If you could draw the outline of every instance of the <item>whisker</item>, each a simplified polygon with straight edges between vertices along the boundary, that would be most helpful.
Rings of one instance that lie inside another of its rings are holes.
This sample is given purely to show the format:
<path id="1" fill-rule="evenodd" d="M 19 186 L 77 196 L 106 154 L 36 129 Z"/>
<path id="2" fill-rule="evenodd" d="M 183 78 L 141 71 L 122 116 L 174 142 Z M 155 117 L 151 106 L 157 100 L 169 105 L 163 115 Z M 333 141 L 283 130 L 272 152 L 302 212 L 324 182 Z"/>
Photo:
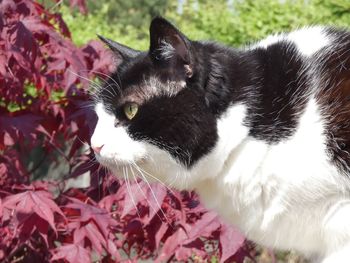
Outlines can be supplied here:
<path id="1" fill-rule="evenodd" d="M 127 168 L 123 167 L 123 174 L 125 181 L 125 182 L 127 189 L 129 195 L 136 210 L 136 214 L 137 213 L 139 218 L 141 219 L 141 217 L 138 210 L 136 203 L 132 194 L 132 193 L 129 180 L 128 179 L 128 175 L 126 175 L 126 169 Z"/>
<path id="2" fill-rule="evenodd" d="M 111 87 L 115 87 L 113 83 L 109 83 L 108 85 L 104 86 L 104 89 L 102 89 L 106 91 L 111 95 L 113 96 L 110 98 L 117 97 L 119 96 L 113 88 L 112 91 L 109 89 L 107 88 Z"/>
<path id="3" fill-rule="evenodd" d="M 109 194 L 114 194 L 114 192 L 109 188 L 111 188 L 111 184 L 114 182 L 110 183 L 108 179 L 108 186 L 107 184 L 108 189 L 107 187 Z M 99 166 L 102 167 L 105 173 L 105 174 L 109 174 L 109 170 L 104 166 Z M 109 178 L 111 178 L 110 175 Z M 112 178 L 114 178 L 113 176 Z"/>
<path id="4" fill-rule="evenodd" d="M 170 192 L 174 195 L 174 191 L 171 189 L 164 183 L 159 179 L 151 174 L 144 170 L 134 162 L 134 166 L 135 164 L 138 168 L 140 170 L 144 173 L 145 177 L 147 175 L 158 182 L 159 183 L 164 187 Z"/>
<path id="5" fill-rule="evenodd" d="M 86 163 L 87 167 L 86 165 L 86 169 L 89 169 L 96 165 L 96 162 L 91 162 L 91 160 L 88 160 L 90 161 Z"/>
<path id="6" fill-rule="evenodd" d="M 95 88 L 97 90 L 101 88 L 100 85 L 99 85 L 95 82 L 86 77 L 82 76 L 77 73 L 73 71 L 68 68 L 67 70 L 74 75 L 91 83 L 95 86 L 92 87 Z"/>
<path id="7" fill-rule="evenodd" d="M 82 109 L 91 108 L 95 108 L 93 107 L 97 104 L 93 101 L 89 102 L 83 103 L 84 104 L 79 107 Z"/>
<path id="8" fill-rule="evenodd" d="M 102 86 L 95 82 L 87 78 L 76 73 L 69 69 L 66 69 L 70 72 L 76 76 L 89 82 L 93 85 L 91 86 L 94 90 L 94 92 L 98 93 L 102 88 Z M 112 97 L 111 96 L 110 99 L 111 99 L 118 94 L 114 94 L 108 89 L 107 89 L 110 85 L 108 85 L 107 88 L 104 89 L 103 90 L 107 91 Z M 97 95 L 98 94 L 92 94 L 95 99 L 97 100 L 99 99 Z M 108 99 L 109 97 L 105 97 Z M 108 84 L 107 82 L 104 83 Z"/>
<path id="9" fill-rule="evenodd" d="M 175 178 L 169 183 L 169 187 L 172 187 L 175 182 L 178 181 L 179 174 L 177 171 L 175 174 Z"/>
<path id="10" fill-rule="evenodd" d="M 90 145 L 86 142 L 85 142 L 78 137 L 80 136 L 76 136 L 76 137 L 84 146 L 88 146 L 89 150 L 90 149 Z"/>
<path id="11" fill-rule="evenodd" d="M 129 167 L 132 173 L 134 180 L 135 181 L 143 196 L 148 203 L 149 205 L 152 209 L 158 216 L 161 221 L 162 221 L 161 217 L 156 213 L 157 211 L 151 204 L 151 202 L 150 204 L 146 195 L 142 189 L 138 181 L 137 180 L 137 176 L 135 176 L 134 171 L 130 165 L 129 163 Z"/>
<path id="12" fill-rule="evenodd" d="M 147 184 L 157 205 L 159 208 L 159 209 L 165 218 L 169 225 L 170 225 L 170 223 L 164 211 L 161 207 L 161 206 L 158 201 L 158 199 L 157 199 L 153 190 L 147 179 L 140 170 L 139 171 L 137 164 L 135 167 L 139 172 L 142 177 Z"/>
<path id="13" fill-rule="evenodd" d="M 121 94 L 122 92 L 122 90 L 118 82 L 110 76 L 109 75 L 102 72 L 95 71 L 91 70 L 93 71 L 89 71 L 95 73 L 95 74 L 99 74 L 106 77 L 116 84 L 116 86 Z M 120 84 L 121 83 L 118 73 L 117 75 L 119 79 Z"/>
<path id="14" fill-rule="evenodd" d="M 86 72 L 91 72 L 97 74 L 107 77 L 107 79 L 111 80 L 115 85 L 116 83 L 116 87 L 121 94 L 122 92 L 122 90 L 118 82 L 110 76 L 109 75 L 102 72 L 91 70 L 81 70 L 81 72 L 88 71 Z M 109 84 L 106 88 L 111 86 L 111 84 L 110 84 L 105 80 L 100 78 L 103 82 L 104 80 L 105 85 Z M 121 82 L 118 73 L 117 75 L 118 77 L 120 82 Z M 114 91 L 116 96 L 118 96 L 118 94 L 113 90 Z"/>

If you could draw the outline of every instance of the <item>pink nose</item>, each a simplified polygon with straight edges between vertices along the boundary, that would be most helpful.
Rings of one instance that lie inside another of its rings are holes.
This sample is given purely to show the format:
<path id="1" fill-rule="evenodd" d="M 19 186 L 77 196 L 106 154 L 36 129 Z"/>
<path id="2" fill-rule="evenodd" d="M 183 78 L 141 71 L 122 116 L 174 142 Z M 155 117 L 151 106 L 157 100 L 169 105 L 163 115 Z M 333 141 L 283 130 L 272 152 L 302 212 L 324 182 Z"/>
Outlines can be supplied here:
<path id="1" fill-rule="evenodd" d="M 104 145 L 104 144 L 100 146 L 92 146 L 92 148 L 94 152 L 99 154 L 102 149 Z"/>

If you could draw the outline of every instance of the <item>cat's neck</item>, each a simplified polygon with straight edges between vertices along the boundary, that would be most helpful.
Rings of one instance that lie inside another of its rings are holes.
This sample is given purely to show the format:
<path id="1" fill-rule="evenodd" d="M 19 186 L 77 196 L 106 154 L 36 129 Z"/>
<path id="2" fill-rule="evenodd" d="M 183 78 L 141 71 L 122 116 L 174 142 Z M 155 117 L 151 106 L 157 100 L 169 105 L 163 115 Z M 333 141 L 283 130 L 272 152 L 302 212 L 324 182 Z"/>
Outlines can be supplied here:
<path id="1" fill-rule="evenodd" d="M 196 64 L 200 68 L 198 76 L 193 82 L 197 84 L 199 89 L 204 89 L 206 102 L 214 114 L 219 116 L 226 111 L 230 105 L 242 103 L 254 98 L 254 91 L 261 82 L 256 80 L 261 80 L 263 77 L 260 70 L 264 65 L 259 61 L 256 53 L 249 50 L 240 50 L 223 46 L 216 43 L 206 42 L 200 42 L 196 48 L 198 54 Z"/>

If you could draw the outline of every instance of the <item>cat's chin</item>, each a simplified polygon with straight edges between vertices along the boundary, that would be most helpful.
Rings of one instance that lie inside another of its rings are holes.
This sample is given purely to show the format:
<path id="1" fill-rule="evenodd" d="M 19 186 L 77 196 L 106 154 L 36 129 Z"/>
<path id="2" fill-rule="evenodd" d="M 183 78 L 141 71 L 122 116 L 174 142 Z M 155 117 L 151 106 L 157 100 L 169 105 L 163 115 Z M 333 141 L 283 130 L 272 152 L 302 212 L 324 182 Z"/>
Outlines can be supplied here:
<path id="1" fill-rule="evenodd" d="M 100 165 L 106 168 L 111 171 L 115 171 L 117 169 L 122 169 L 122 167 L 127 166 L 127 163 L 125 162 L 119 161 L 112 158 L 107 158 L 96 155 L 95 154 L 96 159 Z"/>
<path id="2" fill-rule="evenodd" d="M 127 161 L 114 159 L 112 158 L 108 158 L 96 157 L 96 158 L 100 165 L 106 168 L 115 175 L 122 178 L 124 177 L 124 173 L 125 174 L 135 175 L 140 176 L 137 174 L 142 172 L 142 167 L 145 162 L 146 161 L 142 159 L 140 160 Z"/>
<path id="3" fill-rule="evenodd" d="M 118 178 L 123 180 L 134 181 L 136 177 L 144 181 L 151 183 L 160 183 L 163 185 L 174 187 L 179 190 L 185 189 L 174 184 L 174 180 L 172 179 L 166 178 L 165 174 L 159 174 L 157 170 L 146 160 L 142 160 L 131 162 L 117 162 L 114 160 L 105 160 L 100 162 L 101 165 L 109 170 L 112 174 Z"/>

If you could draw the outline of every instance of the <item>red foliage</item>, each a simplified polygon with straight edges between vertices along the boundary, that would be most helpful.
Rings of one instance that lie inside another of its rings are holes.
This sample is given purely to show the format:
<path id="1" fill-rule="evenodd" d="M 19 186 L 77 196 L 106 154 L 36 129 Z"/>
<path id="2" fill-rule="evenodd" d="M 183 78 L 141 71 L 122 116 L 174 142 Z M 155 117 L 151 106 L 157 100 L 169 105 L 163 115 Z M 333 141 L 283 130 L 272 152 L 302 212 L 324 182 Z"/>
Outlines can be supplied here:
<path id="1" fill-rule="evenodd" d="M 100 259 L 106 262 L 152 258 L 158 262 L 177 260 L 204 262 L 214 256 L 228 263 L 234 259 L 240 262 L 249 254 L 249 248 L 241 234 L 235 229 L 222 224 L 215 213 L 206 211 L 200 204 L 196 194 L 171 192 L 159 185 L 149 185 L 143 182 L 131 184 L 129 190 L 124 183 L 107 174 L 92 161 L 92 154 L 83 142 L 88 142 L 97 118 L 88 106 L 91 102 L 88 91 L 90 79 L 95 77 L 94 72 L 106 74 L 113 69 L 113 59 L 100 42 L 94 41 L 81 48 L 76 47 L 71 41 L 69 31 L 60 14 L 50 12 L 37 2 L 29 0 L 2 0 L 0 4 L 0 80 L 0 237 L 0 261 L 10 262 L 21 260 L 28 262 L 87 262 Z M 91 175 L 90 186 L 83 189 L 65 189 L 68 177 L 78 177 L 84 174 Z M 46 171 L 48 175 L 54 170 L 60 170 L 59 181 L 43 181 L 33 180 L 38 172 Z M 71 6 L 77 5 L 81 11 L 86 12 L 85 1 L 71 0 Z M 65 169 L 58 168 L 64 163 Z M 55 168 L 50 170 L 47 166 Z"/>

